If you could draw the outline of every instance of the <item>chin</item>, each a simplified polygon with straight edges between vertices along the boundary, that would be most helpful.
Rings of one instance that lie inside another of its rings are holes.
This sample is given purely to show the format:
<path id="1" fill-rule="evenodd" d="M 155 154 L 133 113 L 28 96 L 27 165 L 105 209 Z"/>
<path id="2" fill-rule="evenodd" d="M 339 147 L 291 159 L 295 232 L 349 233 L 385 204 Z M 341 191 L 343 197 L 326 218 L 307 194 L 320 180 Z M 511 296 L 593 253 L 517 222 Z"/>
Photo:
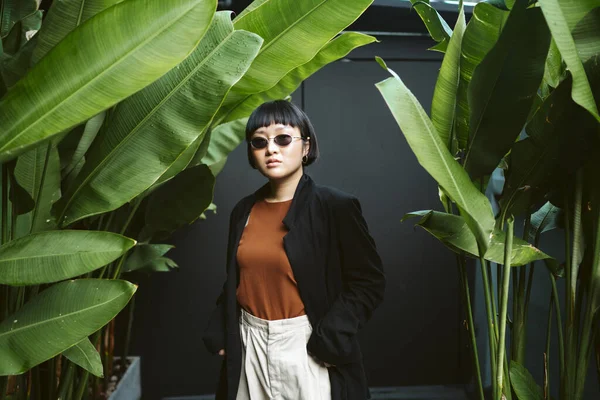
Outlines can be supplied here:
<path id="1" fill-rule="evenodd" d="M 289 177 L 290 177 L 296 173 L 296 170 L 292 170 L 281 168 L 275 168 L 271 169 L 265 168 L 266 169 L 260 171 L 264 176 L 270 180 L 278 180 L 285 179 Z"/>

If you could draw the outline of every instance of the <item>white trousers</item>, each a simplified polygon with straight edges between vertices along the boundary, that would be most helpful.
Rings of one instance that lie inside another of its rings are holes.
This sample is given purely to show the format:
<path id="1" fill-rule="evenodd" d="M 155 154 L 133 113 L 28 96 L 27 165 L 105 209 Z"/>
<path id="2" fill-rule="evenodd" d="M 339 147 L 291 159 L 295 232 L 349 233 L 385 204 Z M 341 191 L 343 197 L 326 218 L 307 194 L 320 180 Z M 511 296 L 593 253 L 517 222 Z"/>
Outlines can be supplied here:
<path id="1" fill-rule="evenodd" d="M 242 368 L 236 400 L 331 400 L 331 393 L 328 369 L 322 365 L 307 353 L 306 344 L 312 332 L 312 328 L 306 315 L 294 318 L 270 321 L 255 317 L 242 309 L 242 314 L 240 318 L 240 328 L 242 344 Z"/>

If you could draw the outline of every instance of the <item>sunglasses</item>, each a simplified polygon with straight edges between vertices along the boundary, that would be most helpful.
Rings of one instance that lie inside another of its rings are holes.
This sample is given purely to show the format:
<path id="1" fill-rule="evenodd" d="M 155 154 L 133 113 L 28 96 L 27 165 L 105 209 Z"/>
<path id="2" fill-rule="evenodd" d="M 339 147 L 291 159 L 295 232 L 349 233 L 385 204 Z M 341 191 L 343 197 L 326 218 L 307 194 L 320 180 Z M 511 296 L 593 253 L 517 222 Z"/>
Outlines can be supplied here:
<path id="1" fill-rule="evenodd" d="M 290 145 L 294 139 L 304 139 L 300 136 L 292 136 L 288 134 L 278 134 L 277 136 L 268 139 L 263 137 L 255 137 L 250 140 L 251 146 L 255 149 L 263 149 L 267 147 L 270 140 L 273 140 L 278 146 L 283 147 Z"/>

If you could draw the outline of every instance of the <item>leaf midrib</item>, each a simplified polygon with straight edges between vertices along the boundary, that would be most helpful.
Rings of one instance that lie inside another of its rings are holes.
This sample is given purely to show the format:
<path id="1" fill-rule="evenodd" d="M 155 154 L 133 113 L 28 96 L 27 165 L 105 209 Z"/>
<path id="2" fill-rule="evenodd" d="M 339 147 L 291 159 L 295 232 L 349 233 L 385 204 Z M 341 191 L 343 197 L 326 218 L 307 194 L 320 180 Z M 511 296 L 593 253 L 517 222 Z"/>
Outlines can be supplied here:
<path id="1" fill-rule="evenodd" d="M 15 329 L 10 330 L 3 333 L 0 332 L 0 342 L 2 342 L 4 337 L 10 337 L 10 335 L 28 329 L 32 329 L 38 326 L 51 323 L 59 319 L 62 319 L 74 316 L 94 309 L 100 307 L 117 300 L 121 297 L 126 295 L 128 293 L 121 293 L 113 298 L 101 303 L 96 304 L 92 306 L 73 312 L 63 315 L 47 319 L 43 321 L 37 322 Z"/>
<path id="2" fill-rule="evenodd" d="M 128 59 L 130 54 L 136 52 L 141 48 L 174 25 L 182 19 L 186 17 L 191 10 L 199 5 L 194 3 L 194 5 L 182 14 L 182 16 L 176 19 L 161 30 L 157 30 L 155 34 L 149 36 L 138 45 L 134 47 L 123 56 L 89 81 L 77 89 L 45 113 L 39 118 L 6 143 L 4 146 L 0 147 L 0 153 L 5 151 L 6 147 L 44 120 L 58 108 L 68 103 L 72 97 L 83 92 L 83 91 L 109 72 L 121 64 L 124 60 Z M 16 122 L 11 130 L 18 126 Z M 26 119 L 29 116 L 25 116 L 22 120 Z M 36 108 L 31 108 L 32 112 Z"/>
<path id="3" fill-rule="evenodd" d="M 0 258 L 0 270 L 4 263 L 12 262 L 20 260 L 33 259 L 39 259 L 53 257 L 74 257 L 80 254 L 96 254 L 100 255 L 118 252 L 119 254 L 123 250 L 114 250 L 112 251 L 83 251 L 70 253 L 47 254 L 22 257 L 4 258 Z"/>
<path id="4" fill-rule="evenodd" d="M 169 100 L 176 94 L 183 85 L 187 83 L 196 72 L 210 60 L 212 56 L 228 42 L 231 37 L 235 34 L 236 30 L 234 29 L 222 40 L 219 43 L 190 73 L 186 75 L 184 79 L 177 85 L 154 107 L 150 111 L 129 133 L 125 138 L 121 141 L 100 162 L 97 167 L 92 170 L 75 190 L 66 203 L 58 219 L 59 222 L 61 222 L 63 215 L 74 200 L 79 192 L 85 187 L 90 180 L 96 176 L 98 170 L 101 170 L 104 165 L 111 159 L 113 154 L 118 153 L 122 146 L 126 144 L 143 125 Z M 169 169 L 169 166 L 165 171 Z"/>

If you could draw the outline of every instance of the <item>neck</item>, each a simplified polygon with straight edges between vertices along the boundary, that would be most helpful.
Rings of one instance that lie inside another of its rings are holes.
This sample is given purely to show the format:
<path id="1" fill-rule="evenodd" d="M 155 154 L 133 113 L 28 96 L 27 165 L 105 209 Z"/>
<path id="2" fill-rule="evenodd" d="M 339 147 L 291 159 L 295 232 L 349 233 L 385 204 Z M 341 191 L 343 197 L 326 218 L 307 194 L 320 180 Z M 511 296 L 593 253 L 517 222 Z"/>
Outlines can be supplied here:
<path id="1" fill-rule="evenodd" d="M 303 169 L 301 168 L 292 175 L 280 180 L 270 180 L 270 194 L 266 200 L 268 201 L 275 202 L 291 200 L 293 197 L 297 186 L 303 174 Z"/>

